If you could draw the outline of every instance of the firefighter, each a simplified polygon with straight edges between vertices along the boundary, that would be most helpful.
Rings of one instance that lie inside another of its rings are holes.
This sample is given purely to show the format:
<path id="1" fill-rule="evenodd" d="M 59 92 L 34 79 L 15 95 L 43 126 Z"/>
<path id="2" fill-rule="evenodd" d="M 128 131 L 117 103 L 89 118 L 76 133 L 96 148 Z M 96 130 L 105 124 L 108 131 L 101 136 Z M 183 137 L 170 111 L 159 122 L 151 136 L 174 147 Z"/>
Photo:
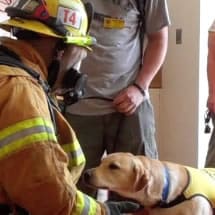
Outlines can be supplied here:
<path id="1" fill-rule="evenodd" d="M 1 215 L 8 213 L 7 208 L 12 208 L 15 214 L 20 212 L 15 212 L 16 208 L 23 208 L 26 213 L 34 215 L 116 215 L 133 211 L 137 209 L 137 205 L 130 202 L 111 202 L 101 203 L 77 190 L 75 185 L 85 164 L 85 158 L 78 141 L 72 129 L 66 121 L 50 97 L 50 90 L 46 82 L 50 75 L 55 76 L 53 86 L 63 87 L 59 80 L 64 80 L 64 75 L 72 70 L 78 70 L 82 59 L 86 56 L 86 51 L 96 40 L 87 34 L 89 24 L 85 6 L 78 0 L 19 0 L 6 9 L 9 19 L 0 23 L 1 27 L 11 32 L 12 38 L 0 37 L 0 165 L 0 197 L 1 207 L 4 212 L 0 211 Z"/>

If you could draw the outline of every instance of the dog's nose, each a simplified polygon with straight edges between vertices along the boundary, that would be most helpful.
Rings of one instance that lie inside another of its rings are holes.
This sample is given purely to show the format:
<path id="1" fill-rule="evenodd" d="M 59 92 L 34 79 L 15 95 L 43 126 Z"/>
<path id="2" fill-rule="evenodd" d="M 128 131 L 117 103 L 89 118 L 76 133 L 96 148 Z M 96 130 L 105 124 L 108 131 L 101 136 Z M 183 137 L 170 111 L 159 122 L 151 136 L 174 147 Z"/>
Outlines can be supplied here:
<path id="1" fill-rule="evenodd" d="M 83 178 L 85 182 L 89 182 L 92 175 L 91 171 L 90 170 L 86 170 L 83 175 Z"/>

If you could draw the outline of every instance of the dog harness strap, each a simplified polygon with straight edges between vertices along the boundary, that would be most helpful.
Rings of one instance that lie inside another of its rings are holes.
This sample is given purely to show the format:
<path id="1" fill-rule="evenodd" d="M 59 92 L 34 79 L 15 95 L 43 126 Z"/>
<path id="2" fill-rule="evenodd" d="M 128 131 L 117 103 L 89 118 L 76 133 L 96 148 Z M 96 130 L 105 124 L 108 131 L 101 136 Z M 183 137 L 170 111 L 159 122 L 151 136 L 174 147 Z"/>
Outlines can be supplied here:
<path id="1" fill-rule="evenodd" d="M 166 165 L 164 165 L 164 185 L 163 189 L 161 202 L 165 202 L 164 203 L 167 201 L 169 193 L 170 183 L 170 178 L 169 171 Z"/>
<path id="2" fill-rule="evenodd" d="M 169 208 L 181 203 L 185 201 L 186 199 L 184 195 L 182 193 L 181 195 L 177 197 L 177 198 L 172 201 L 167 203 L 165 202 L 160 202 L 160 204 L 158 204 L 159 207 L 164 208 Z"/>
<path id="3" fill-rule="evenodd" d="M 164 208 L 168 208 L 176 205 L 177 204 L 178 204 L 186 200 L 185 196 L 183 194 L 179 196 L 174 200 L 170 202 L 167 202 L 168 197 L 169 193 L 170 185 L 170 176 L 168 167 L 165 164 L 164 166 L 164 185 L 163 189 L 161 202 L 159 203 L 159 207 Z"/>

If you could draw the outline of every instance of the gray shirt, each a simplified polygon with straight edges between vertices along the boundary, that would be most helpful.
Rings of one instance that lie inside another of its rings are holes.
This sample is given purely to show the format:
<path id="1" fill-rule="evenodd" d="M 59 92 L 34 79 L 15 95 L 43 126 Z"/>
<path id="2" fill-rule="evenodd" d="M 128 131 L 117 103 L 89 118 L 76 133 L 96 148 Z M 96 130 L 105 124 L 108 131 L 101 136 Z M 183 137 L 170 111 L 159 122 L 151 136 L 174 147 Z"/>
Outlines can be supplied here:
<path id="1" fill-rule="evenodd" d="M 135 0 L 84 0 L 84 2 L 92 2 L 95 14 L 91 24 L 89 34 L 97 38 L 97 43 L 93 48 L 93 52 L 88 52 L 88 56 L 82 63 L 81 72 L 88 74 L 88 81 L 87 83 L 85 97 L 93 96 L 109 98 L 113 98 L 117 94 L 124 88 L 126 88 L 135 78 L 139 70 L 141 54 L 140 49 L 141 43 L 139 35 L 140 29 L 138 28 L 139 24 L 139 16 L 140 14 Z M 146 0 L 145 15 L 145 22 L 146 34 L 150 34 L 159 30 L 170 23 L 169 18 L 166 0 Z M 100 115 L 110 113 L 115 111 L 112 106 L 112 102 L 98 99 L 83 99 L 67 108 L 68 112 L 80 115 Z"/>

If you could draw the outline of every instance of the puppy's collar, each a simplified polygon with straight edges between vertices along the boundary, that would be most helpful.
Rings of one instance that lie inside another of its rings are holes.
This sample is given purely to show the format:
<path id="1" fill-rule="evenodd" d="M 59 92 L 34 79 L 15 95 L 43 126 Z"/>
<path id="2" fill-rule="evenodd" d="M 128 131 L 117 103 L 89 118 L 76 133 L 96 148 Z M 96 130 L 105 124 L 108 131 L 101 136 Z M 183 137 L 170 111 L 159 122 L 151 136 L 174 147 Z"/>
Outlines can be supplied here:
<path id="1" fill-rule="evenodd" d="M 165 164 L 164 167 L 164 184 L 162 193 L 162 197 L 161 202 L 166 203 L 168 198 L 170 186 L 170 176 L 168 168 Z"/>

